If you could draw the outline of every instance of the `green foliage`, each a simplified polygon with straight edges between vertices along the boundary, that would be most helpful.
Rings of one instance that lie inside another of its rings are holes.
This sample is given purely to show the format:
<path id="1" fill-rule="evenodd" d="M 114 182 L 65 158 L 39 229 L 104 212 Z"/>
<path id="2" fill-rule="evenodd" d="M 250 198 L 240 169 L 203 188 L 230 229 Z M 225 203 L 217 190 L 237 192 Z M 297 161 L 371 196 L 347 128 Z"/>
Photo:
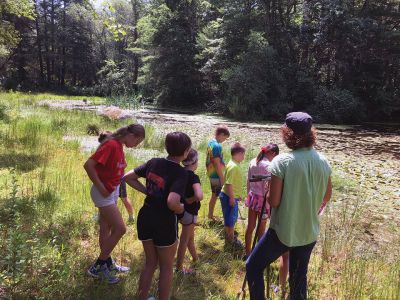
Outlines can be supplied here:
<path id="1" fill-rule="evenodd" d="M 362 108 L 361 102 L 348 91 L 335 88 L 333 89 L 321 88 L 314 99 L 314 103 L 307 110 L 314 116 L 317 122 L 340 123 L 356 123 L 364 118 L 364 111 Z"/>
<path id="2" fill-rule="evenodd" d="M 23 18 L 32 20 L 35 15 L 33 9 L 33 5 L 32 1 L 26 0 L 16 1 L 8 0 L 4 0 L 0 2 L 0 60 L 8 56 L 11 50 L 19 44 L 20 38 L 18 31 L 13 23 L 12 18 Z M 11 16 L 11 20 L 9 19 Z"/>
<path id="3" fill-rule="evenodd" d="M 156 30 L 153 34 L 152 43 L 155 48 L 156 54 L 154 58 L 151 62 L 150 69 L 151 79 L 154 83 L 155 92 L 154 96 L 158 104 L 162 106 L 199 106 L 204 101 L 202 93 L 200 74 L 196 65 L 195 57 L 197 53 L 196 45 L 197 25 L 197 1 L 170 1 L 168 8 L 160 8 L 165 14 L 161 21 L 156 23 Z"/>
<path id="4" fill-rule="evenodd" d="M 399 5 L 395 0 L 350 1 L 335 0 L 307 1 L 266 1 L 218 0 L 214 1 L 192 0 L 109 0 L 101 8 L 93 7 L 89 1 L 73 0 L 58 0 L 16 1 L 6 0 L 0 2 L 0 57 L 1 84 L 5 89 L 28 90 L 54 89 L 79 94 L 108 96 L 111 102 L 129 106 L 124 100 L 145 101 L 161 106 L 186 107 L 227 113 L 235 117 L 280 119 L 288 110 L 308 110 L 317 98 L 323 110 L 333 109 L 337 95 L 350 101 L 349 108 L 359 102 L 363 112 L 356 121 L 347 115 L 331 118 L 341 110 L 319 113 L 318 119 L 325 122 L 353 122 L 397 120 L 400 114 L 400 62 Z M 320 96 L 334 90 L 335 97 Z"/>
<path id="5" fill-rule="evenodd" d="M 118 65 L 115 61 L 111 60 L 107 60 L 104 65 L 97 74 L 99 76 L 100 84 L 96 87 L 99 94 L 110 96 L 114 96 L 134 94 L 135 92 L 135 88 L 134 83 L 132 79 L 132 72 L 126 68 L 128 66 Z"/>
<path id="6" fill-rule="evenodd" d="M 249 118 L 253 119 L 270 118 L 278 115 L 282 115 L 290 109 L 290 105 L 285 103 L 287 95 L 287 90 L 284 70 L 275 50 L 269 45 L 266 40 L 260 32 L 251 32 L 247 40 L 248 45 L 246 50 L 237 59 L 237 64 L 226 70 L 221 78 L 227 87 L 225 104 L 227 108 L 232 115 L 238 118 L 245 119 Z"/>

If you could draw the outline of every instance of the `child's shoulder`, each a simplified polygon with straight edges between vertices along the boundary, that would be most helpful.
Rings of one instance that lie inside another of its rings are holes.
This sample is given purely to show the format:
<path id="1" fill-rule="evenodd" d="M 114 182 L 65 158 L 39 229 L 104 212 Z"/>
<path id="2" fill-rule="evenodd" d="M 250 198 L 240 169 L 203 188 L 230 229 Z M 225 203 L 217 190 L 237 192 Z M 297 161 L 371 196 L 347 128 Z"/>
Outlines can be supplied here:
<path id="1" fill-rule="evenodd" d="M 216 139 L 212 138 L 214 139 L 212 139 L 208 141 L 208 146 L 215 147 L 219 147 L 221 146 Z"/>
<path id="2" fill-rule="evenodd" d="M 257 166 L 257 158 L 253 158 L 250 162 L 249 165 L 250 167 Z"/>
<path id="3" fill-rule="evenodd" d="M 101 144 L 97 150 L 99 150 L 106 151 L 104 150 L 112 151 L 113 149 L 117 149 L 122 147 L 122 144 L 119 142 L 113 139 L 109 139 L 111 140 L 107 140 Z"/>
<path id="4" fill-rule="evenodd" d="M 238 169 L 240 169 L 239 165 L 240 164 L 232 160 L 231 159 L 228 163 L 226 169 L 227 167 L 227 171 Z"/>
<path id="5" fill-rule="evenodd" d="M 105 145 L 113 147 L 117 147 L 121 146 L 121 143 L 118 141 L 114 139 L 111 139 L 107 140 L 102 144 Z"/>
<path id="6" fill-rule="evenodd" d="M 186 170 L 185 168 L 185 170 L 187 174 L 189 179 L 193 181 L 199 180 L 199 177 L 194 171 L 190 170 Z"/>

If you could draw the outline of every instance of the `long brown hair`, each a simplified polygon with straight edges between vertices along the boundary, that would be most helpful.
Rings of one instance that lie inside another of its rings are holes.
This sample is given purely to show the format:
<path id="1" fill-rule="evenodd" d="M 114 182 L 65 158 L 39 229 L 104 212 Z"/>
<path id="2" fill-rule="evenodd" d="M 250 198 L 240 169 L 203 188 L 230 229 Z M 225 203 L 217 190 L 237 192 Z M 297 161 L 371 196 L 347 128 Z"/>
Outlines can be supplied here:
<path id="1" fill-rule="evenodd" d="M 257 165 L 266 155 L 266 153 L 271 151 L 277 155 L 279 154 L 279 148 L 277 144 L 274 144 L 270 143 L 265 146 L 262 147 L 261 150 L 257 156 L 256 161 Z"/>
<path id="2" fill-rule="evenodd" d="M 195 164 L 198 160 L 198 153 L 195 149 L 191 148 L 186 159 L 182 161 L 182 164 L 185 166 L 189 166 Z"/>
<path id="3" fill-rule="evenodd" d="M 99 134 L 98 141 L 101 144 L 105 142 L 106 141 L 111 138 L 112 134 L 112 132 L 110 131 L 103 131 Z"/>
<path id="4" fill-rule="evenodd" d="M 145 130 L 143 126 L 139 124 L 129 124 L 131 125 L 124 126 L 118 129 L 113 133 L 112 132 L 111 138 L 119 140 L 129 134 L 132 134 L 139 138 L 145 138 Z"/>
<path id="5" fill-rule="evenodd" d="M 304 134 L 295 134 L 292 129 L 291 129 L 285 125 L 284 124 L 281 128 L 281 132 L 282 138 L 288 148 L 294 150 L 302 148 L 308 148 L 314 145 L 316 141 L 316 129 L 312 126 L 311 130 Z"/>

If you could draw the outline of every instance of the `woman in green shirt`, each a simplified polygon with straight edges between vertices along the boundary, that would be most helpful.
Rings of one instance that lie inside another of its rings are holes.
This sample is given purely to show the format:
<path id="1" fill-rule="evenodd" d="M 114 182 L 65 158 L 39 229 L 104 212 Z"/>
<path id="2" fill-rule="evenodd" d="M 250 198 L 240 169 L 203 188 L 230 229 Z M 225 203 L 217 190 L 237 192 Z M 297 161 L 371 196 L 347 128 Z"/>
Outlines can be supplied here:
<path id="1" fill-rule="evenodd" d="M 316 138 L 316 130 L 312 126 L 312 117 L 306 113 L 300 112 L 292 112 L 287 115 L 285 122 L 281 129 L 283 141 L 293 151 L 276 156 L 273 160 L 270 167 L 272 175 L 268 201 L 272 209 L 270 227 L 251 254 L 246 263 L 246 274 L 250 291 L 250 299 L 258 300 L 265 299 L 263 273 L 265 268 L 284 253 L 289 250 L 289 275 L 290 299 L 307 299 L 307 272 L 310 256 L 319 234 L 319 222 L 318 213 L 322 204 L 330 200 L 332 189 L 330 176 L 331 169 L 327 159 L 313 148 Z"/>

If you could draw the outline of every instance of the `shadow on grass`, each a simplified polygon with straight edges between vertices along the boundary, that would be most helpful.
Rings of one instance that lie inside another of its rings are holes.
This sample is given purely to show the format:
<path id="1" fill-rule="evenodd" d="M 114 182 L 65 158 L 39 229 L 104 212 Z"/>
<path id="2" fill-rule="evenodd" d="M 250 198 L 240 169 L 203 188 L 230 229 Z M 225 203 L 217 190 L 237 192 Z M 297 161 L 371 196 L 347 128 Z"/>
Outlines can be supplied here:
<path id="1" fill-rule="evenodd" d="M 0 154 L 0 168 L 14 168 L 18 171 L 27 172 L 31 171 L 35 169 L 46 162 L 46 158 L 41 155 L 33 154 L 11 153 L 4 154 Z"/>

